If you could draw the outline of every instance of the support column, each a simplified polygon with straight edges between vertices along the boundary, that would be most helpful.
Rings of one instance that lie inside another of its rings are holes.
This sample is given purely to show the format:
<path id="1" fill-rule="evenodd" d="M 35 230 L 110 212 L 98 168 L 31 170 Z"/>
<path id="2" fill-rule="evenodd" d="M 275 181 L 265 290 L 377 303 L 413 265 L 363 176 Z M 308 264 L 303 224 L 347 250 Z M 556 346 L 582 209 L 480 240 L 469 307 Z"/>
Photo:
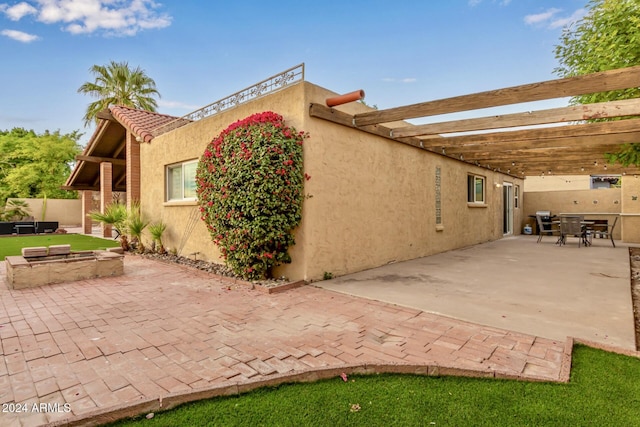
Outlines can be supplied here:
<path id="1" fill-rule="evenodd" d="M 112 164 L 108 162 L 102 162 L 100 165 L 100 210 L 104 214 L 106 206 L 112 203 L 112 195 L 113 177 Z M 112 229 L 111 225 L 103 224 L 103 237 L 112 237 Z"/>
<path id="2" fill-rule="evenodd" d="M 81 192 L 82 204 L 82 222 L 83 234 L 92 235 L 92 220 L 88 215 L 92 208 L 92 201 L 93 191 L 89 190 L 85 190 Z"/>
<path id="3" fill-rule="evenodd" d="M 134 135 L 131 131 L 127 131 L 126 144 L 126 199 L 127 207 L 131 208 L 133 202 L 140 202 L 140 144 Z"/>

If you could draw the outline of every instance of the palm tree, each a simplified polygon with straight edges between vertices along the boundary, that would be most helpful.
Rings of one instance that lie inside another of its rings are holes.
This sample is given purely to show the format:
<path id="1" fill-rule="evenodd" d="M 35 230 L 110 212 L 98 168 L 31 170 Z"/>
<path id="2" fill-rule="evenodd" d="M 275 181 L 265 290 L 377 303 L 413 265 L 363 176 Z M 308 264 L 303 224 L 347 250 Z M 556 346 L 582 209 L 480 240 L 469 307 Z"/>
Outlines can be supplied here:
<path id="1" fill-rule="evenodd" d="M 95 82 L 86 82 L 78 89 L 78 93 L 86 94 L 98 99 L 88 105 L 84 120 L 85 126 L 90 125 L 96 118 L 98 113 L 112 105 L 120 105 L 150 111 L 156 111 L 157 103 L 153 96 L 160 97 L 154 80 L 147 76 L 145 72 L 139 67 L 132 69 L 127 62 L 119 62 L 111 61 L 107 66 L 94 65 L 89 70 L 95 77 Z"/>
<path id="2" fill-rule="evenodd" d="M 106 206 L 104 213 L 97 211 L 93 211 L 89 213 L 91 219 L 100 223 L 113 226 L 119 235 L 121 246 L 127 252 L 129 249 L 127 222 L 127 209 L 125 205 L 118 203 L 112 203 Z"/>

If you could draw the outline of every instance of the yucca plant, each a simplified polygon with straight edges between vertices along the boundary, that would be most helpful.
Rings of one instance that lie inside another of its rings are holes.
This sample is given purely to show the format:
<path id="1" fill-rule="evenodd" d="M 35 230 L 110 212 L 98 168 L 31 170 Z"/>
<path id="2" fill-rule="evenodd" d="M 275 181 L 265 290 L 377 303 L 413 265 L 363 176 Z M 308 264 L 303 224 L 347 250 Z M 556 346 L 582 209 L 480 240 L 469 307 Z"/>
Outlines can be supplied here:
<path id="1" fill-rule="evenodd" d="M 162 238 L 163 234 L 166 229 L 166 224 L 161 221 L 149 224 L 149 232 L 152 236 L 152 240 L 153 250 L 165 255 L 166 251 L 163 245 Z"/>
<path id="2" fill-rule="evenodd" d="M 144 220 L 140 210 L 140 206 L 138 202 L 134 202 L 129 210 L 127 222 L 129 234 L 131 235 L 131 243 L 137 247 L 138 252 L 144 253 L 146 249 L 145 249 L 142 238 L 142 234 L 145 228 L 148 226 L 149 222 Z"/>
<path id="3" fill-rule="evenodd" d="M 107 225 L 111 225 L 116 230 L 119 235 L 120 243 L 123 250 L 128 251 L 129 249 L 127 222 L 127 209 L 125 205 L 118 203 L 112 203 L 107 205 L 103 213 L 95 211 L 89 213 L 90 218 L 95 221 Z"/>

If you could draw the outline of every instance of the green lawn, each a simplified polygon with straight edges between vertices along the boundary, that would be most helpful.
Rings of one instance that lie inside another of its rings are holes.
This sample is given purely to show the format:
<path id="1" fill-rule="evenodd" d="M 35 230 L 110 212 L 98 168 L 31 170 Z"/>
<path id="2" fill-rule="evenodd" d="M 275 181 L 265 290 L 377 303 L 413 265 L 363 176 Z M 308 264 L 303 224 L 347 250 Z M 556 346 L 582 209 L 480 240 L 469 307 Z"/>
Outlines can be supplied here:
<path id="1" fill-rule="evenodd" d="M 75 234 L 44 234 L 42 235 L 4 237 L 0 237 L 0 260 L 4 260 L 5 256 L 21 255 L 21 249 L 25 247 L 31 247 L 46 246 L 64 244 L 70 244 L 72 251 L 103 249 L 110 247 L 116 247 L 120 246 L 119 242 L 114 240 L 109 240 L 85 235 Z"/>
<path id="2" fill-rule="evenodd" d="M 288 384 L 273 388 L 264 388 L 239 396 L 220 398 L 184 405 L 173 410 L 156 414 L 151 420 L 144 419 L 123 421 L 113 426 L 432 426 L 630 426 L 640 426 L 640 359 L 610 353 L 579 345 L 574 348 L 573 368 L 570 383 L 563 384 L 449 377 L 429 377 L 405 375 L 352 376 L 347 383 L 339 378 L 307 384 Z"/>

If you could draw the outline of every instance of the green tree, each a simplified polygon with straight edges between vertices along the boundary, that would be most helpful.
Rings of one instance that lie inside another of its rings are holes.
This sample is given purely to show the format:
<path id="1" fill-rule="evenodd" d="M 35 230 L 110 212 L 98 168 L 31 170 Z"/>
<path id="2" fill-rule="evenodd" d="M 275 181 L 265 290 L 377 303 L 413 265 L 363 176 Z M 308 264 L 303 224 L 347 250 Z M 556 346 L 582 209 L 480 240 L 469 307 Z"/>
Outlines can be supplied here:
<path id="1" fill-rule="evenodd" d="M 567 77 L 633 66 L 640 65 L 640 0 L 591 0 L 587 5 L 588 13 L 575 24 L 564 29 L 560 39 L 560 44 L 555 47 L 555 55 L 561 65 L 553 71 L 561 77 Z M 613 91 L 577 96 L 571 99 L 572 104 L 584 104 L 635 98 L 640 97 L 640 87 L 630 89 Z M 618 153 L 609 156 L 611 161 L 617 161 L 625 165 L 633 164 L 640 165 L 640 146 L 636 144 L 628 144 Z"/>
<path id="2" fill-rule="evenodd" d="M 77 193 L 60 189 L 70 174 L 76 155 L 80 153 L 78 141 L 82 134 L 77 131 L 62 135 L 59 131 L 53 132 L 46 131 L 42 134 L 37 134 L 32 130 L 27 130 L 20 128 L 15 128 L 10 131 L 0 131 L 0 203 L 4 204 L 5 200 L 9 197 L 20 197 L 77 198 Z"/>
<path id="3" fill-rule="evenodd" d="M 144 70 L 139 67 L 131 68 L 127 62 L 118 62 L 112 61 L 107 65 L 103 66 L 97 65 L 92 66 L 89 71 L 95 76 L 94 82 L 86 82 L 78 89 L 78 93 L 86 94 L 97 99 L 88 106 L 83 122 L 88 126 L 95 120 L 98 113 L 112 105 L 119 105 L 156 112 L 157 102 L 153 97 L 160 97 L 154 80 L 147 76 Z"/>

